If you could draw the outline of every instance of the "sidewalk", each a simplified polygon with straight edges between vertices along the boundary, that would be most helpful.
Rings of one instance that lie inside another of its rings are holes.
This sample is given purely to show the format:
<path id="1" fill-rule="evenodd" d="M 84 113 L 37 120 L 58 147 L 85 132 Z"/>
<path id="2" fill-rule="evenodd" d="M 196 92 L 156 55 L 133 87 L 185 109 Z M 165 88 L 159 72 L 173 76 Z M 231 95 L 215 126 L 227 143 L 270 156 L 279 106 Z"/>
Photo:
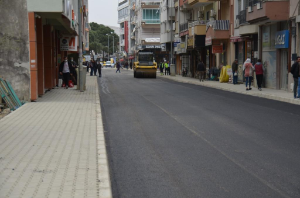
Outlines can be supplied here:
<path id="1" fill-rule="evenodd" d="M 64 198 L 75 197 L 81 198 L 86 197 L 92 198 L 103 197 L 111 197 L 111 191 L 104 136 L 97 82 L 97 77 L 87 75 L 87 91 L 80 93 L 75 88 L 71 89 L 56 88 L 46 94 L 36 102 L 28 103 L 19 109 L 0 120 L 0 197 L 12 198 L 17 197 L 47 197 L 56 198 L 60 197 Z"/>
<path id="2" fill-rule="evenodd" d="M 252 86 L 252 90 L 248 91 L 246 91 L 245 84 L 233 85 L 234 84 L 225 83 L 221 83 L 218 81 L 209 81 L 201 82 L 197 79 L 189 77 L 183 77 L 178 75 L 174 76 L 160 76 L 160 74 L 157 74 L 157 76 L 163 78 L 173 80 L 179 82 L 192 84 L 199 85 L 207 87 L 229 91 L 247 95 L 255 96 L 279 101 L 300 105 L 300 100 L 298 99 L 294 99 L 293 94 L 292 92 L 287 92 L 289 91 L 270 89 L 266 88 L 262 88 L 262 91 L 260 91 L 256 88 Z"/>

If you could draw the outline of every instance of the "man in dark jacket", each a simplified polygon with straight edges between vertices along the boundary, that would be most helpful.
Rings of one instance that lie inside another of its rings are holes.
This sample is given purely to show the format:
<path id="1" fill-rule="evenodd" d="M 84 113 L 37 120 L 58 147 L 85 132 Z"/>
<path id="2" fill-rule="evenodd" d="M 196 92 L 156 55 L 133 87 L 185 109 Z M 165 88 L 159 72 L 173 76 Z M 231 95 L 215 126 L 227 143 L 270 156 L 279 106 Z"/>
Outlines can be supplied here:
<path id="1" fill-rule="evenodd" d="M 233 83 L 234 85 L 237 84 L 238 76 L 238 61 L 236 58 L 232 64 L 232 69 L 233 79 Z"/>
<path id="2" fill-rule="evenodd" d="M 201 59 L 197 66 L 197 69 L 199 73 L 199 81 L 202 82 L 200 81 L 204 82 L 205 70 L 205 66 L 202 60 Z"/>
<path id="3" fill-rule="evenodd" d="M 101 73 L 102 66 L 100 62 L 101 61 L 97 61 L 97 65 L 99 76 L 100 78 L 102 74 Z"/>
<path id="4" fill-rule="evenodd" d="M 294 82 L 294 98 L 297 99 L 295 98 L 300 98 L 300 57 L 297 57 L 297 61 L 292 65 L 291 72 L 293 74 Z M 297 94 L 297 87 L 298 89 L 298 97 Z"/>
<path id="5" fill-rule="evenodd" d="M 67 56 L 64 58 L 64 62 L 61 63 L 59 69 L 60 75 L 63 75 L 63 79 L 66 89 L 68 89 L 68 85 L 70 77 L 70 74 L 71 76 L 73 72 L 73 68 L 71 62 L 69 62 Z"/>
<path id="6" fill-rule="evenodd" d="M 90 76 L 93 76 L 93 72 L 96 77 L 97 68 L 97 65 L 94 59 L 91 59 L 90 66 L 91 69 Z"/>

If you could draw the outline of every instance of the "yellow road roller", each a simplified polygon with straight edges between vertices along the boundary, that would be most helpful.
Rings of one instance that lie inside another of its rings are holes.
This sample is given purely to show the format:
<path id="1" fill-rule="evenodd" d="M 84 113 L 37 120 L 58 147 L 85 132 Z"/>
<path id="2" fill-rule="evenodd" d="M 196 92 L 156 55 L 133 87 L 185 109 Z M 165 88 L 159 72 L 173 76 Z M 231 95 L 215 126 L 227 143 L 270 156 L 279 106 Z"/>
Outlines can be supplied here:
<path id="1" fill-rule="evenodd" d="M 157 64 L 158 63 L 154 62 L 153 57 L 154 57 L 153 52 L 139 52 L 138 57 L 138 62 L 134 62 L 133 68 L 134 70 L 134 78 L 156 78 Z"/>

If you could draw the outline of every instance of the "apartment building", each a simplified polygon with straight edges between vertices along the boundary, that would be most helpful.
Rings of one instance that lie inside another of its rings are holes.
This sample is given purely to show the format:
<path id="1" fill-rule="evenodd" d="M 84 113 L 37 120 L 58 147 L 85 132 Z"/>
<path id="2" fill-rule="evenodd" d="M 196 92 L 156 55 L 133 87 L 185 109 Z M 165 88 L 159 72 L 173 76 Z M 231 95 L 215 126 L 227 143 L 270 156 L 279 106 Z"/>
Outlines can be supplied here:
<path id="1" fill-rule="evenodd" d="M 120 24 L 120 35 L 119 44 L 120 48 L 119 50 L 121 53 L 121 57 L 125 57 L 125 59 L 128 55 L 129 49 L 129 25 L 130 17 L 129 0 L 119 0 L 118 7 L 118 24 Z"/>
<path id="2" fill-rule="evenodd" d="M 75 60 L 78 60 L 79 42 L 78 38 L 79 32 L 79 27 L 78 18 L 81 17 L 82 21 L 83 51 L 89 51 L 89 42 L 88 5 L 88 0 L 82 0 L 82 13 L 78 13 L 78 0 L 52 0 L 51 2 L 47 0 L 27 0 L 29 28 L 30 56 L 31 93 L 30 99 L 33 101 L 44 94 L 46 91 L 51 89 L 58 85 L 58 77 L 59 66 L 65 55 L 66 56 L 73 56 Z"/>
<path id="3" fill-rule="evenodd" d="M 160 10 L 159 8 L 160 4 L 160 0 L 136 0 L 135 5 L 135 38 L 136 52 L 143 51 L 147 51 L 154 52 L 155 56 L 155 61 L 160 61 L 165 58 L 166 54 L 161 52 L 160 36 Z"/>

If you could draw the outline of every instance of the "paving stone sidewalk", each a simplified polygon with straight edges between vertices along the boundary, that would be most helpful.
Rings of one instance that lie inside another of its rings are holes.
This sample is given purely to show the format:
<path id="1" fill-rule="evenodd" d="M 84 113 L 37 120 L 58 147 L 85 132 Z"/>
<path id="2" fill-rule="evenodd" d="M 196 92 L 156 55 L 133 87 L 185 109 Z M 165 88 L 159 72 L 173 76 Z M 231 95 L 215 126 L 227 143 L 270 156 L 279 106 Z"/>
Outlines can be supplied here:
<path id="1" fill-rule="evenodd" d="M 47 93 L 36 102 L 28 103 L 16 111 L 1 120 L 0 121 L 0 198 L 29 198 L 33 197 L 42 198 L 50 197 L 56 198 L 60 197 L 64 198 L 75 197 L 81 198 L 86 197 L 94 198 L 101 197 L 99 177 L 97 139 L 97 129 L 102 122 L 96 114 L 101 112 L 98 94 L 97 77 L 93 76 L 87 76 L 87 90 L 82 93 L 74 89 L 66 89 L 60 88 L 54 89 Z"/>
<path id="2" fill-rule="evenodd" d="M 266 88 L 262 88 L 262 91 L 260 91 L 256 88 L 252 86 L 252 90 L 248 91 L 246 91 L 246 89 L 245 84 L 234 85 L 229 83 L 221 83 L 217 81 L 207 81 L 201 82 L 197 79 L 189 77 L 183 77 L 178 75 L 174 76 L 164 76 L 166 75 L 161 76 L 158 72 L 157 74 L 158 77 L 164 78 L 172 80 L 179 82 L 192 84 L 219 89 L 243 94 L 255 96 L 270 99 L 289 103 L 294 104 L 300 105 L 300 100 L 298 99 L 294 99 L 293 97 L 293 93 L 288 91 L 271 89 Z"/>

